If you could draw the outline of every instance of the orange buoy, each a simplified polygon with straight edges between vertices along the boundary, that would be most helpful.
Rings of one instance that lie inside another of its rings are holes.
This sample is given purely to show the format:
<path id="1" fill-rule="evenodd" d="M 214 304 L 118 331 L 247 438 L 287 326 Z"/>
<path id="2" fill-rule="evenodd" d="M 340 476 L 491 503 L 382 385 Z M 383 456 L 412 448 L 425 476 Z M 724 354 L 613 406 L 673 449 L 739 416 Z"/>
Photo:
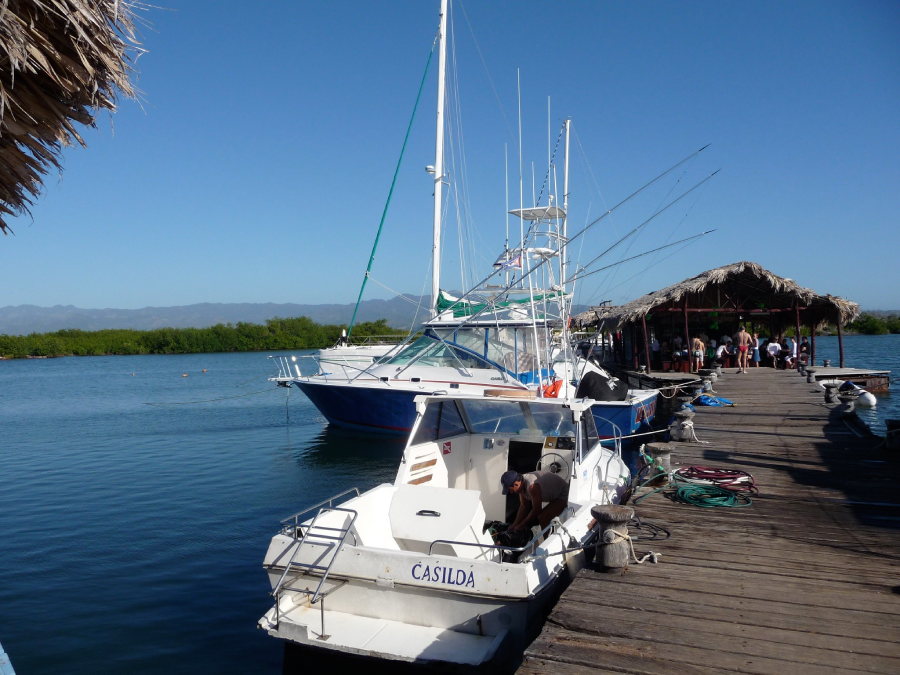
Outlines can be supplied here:
<path id="1" fill-rule="evenodd" d="M 203 369 L 202 372 L 205 373 L 207 372 L 207 369 Z"/>
<path id="2" fill-rule="evenodd" d="M 185 373 L 184 375 L 183 373 L 183 377 L 187 377 L 189 376 Z"/>

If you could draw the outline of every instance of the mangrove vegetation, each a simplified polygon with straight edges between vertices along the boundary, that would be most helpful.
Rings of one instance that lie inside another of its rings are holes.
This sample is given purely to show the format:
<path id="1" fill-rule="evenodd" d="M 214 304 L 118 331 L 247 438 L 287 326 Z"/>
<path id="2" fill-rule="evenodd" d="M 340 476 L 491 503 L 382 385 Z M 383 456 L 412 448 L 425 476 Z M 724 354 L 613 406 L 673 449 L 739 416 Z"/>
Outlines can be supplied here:
<path id="1" fill-rule="evenodd" d="M 321 325 L 304 316 L 295 318 L 272 318 L 263 325 L 250 323 L 220 324 L 205 328 L 163 328 L 146 331 L 126 329 L 112 329 L 92 331 L 69 329 L 48 333 L 19 336 L 0 335 L 0 356 L 8 358 L 108 355 L 175 354 L 250 351 L 266 351 L 321 348 L 334 345 L 347 325 Z M 356 324 L 352 330 L 353 343 L 373 336 L 405 336 L 407 331 L 389 327 L 385 319 Z"/>

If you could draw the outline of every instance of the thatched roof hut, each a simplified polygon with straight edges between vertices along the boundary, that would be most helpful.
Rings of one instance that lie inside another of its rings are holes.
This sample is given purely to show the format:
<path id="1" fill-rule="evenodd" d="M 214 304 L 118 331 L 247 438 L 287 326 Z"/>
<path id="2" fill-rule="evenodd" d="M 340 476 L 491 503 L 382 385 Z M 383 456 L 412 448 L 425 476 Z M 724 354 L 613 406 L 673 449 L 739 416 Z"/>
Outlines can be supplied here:
<path id="1" fill-rule="evenodd" d="M 649 355 L 646 345 L 649 330 L 656 336 L 682 337 L 719 330 L 736 329 L 738 323 L 761 324 L 774 336 L 781 335 L 786 328 L 800 329 L 801 325 L 819 327 L 827 323 L 840 326 L 856 318 L 860 312 L 858 304 L 836 296 L 821 294 L 801 286 L 791 279 L 778 276 L 755 263 L 745 261 L 710 270 L 617 307 L 597 307 L 573 317 L 573 322 L 580 327 L 592 327 L 605 332 L 616 332 L 631 327 L 630 335 L 622 338 L 623 342 L 630 342 L 632 348 L 624 350 L 637 355 L 637 342 L 643 343 L 642 351 Z"/>
<path id="2" fill-rule="evenodd" d="M 0 230 L 7 234 L 9 229 L 4 216 L 25 214 L 41 190 L 43 176 L 52 168 L 59 170 L 62 148 L 76 144 L 86 145 L 75 125 L 92 126 L 100 110 L 115 111 L 117 94 L 132 98 L 136 95 L 131 80 L 134 58 L 140 50 L 134 32 L 133 2 L 126 0 L 3 0 L 0 10 Z"/>

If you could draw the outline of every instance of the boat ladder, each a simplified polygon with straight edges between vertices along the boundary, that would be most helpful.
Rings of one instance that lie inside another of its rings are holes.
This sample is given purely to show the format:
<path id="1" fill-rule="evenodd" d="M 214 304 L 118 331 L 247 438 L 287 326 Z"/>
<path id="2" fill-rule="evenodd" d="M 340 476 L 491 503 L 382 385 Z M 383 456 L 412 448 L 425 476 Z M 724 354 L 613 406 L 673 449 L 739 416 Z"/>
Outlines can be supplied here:
<path id="1" fill-rule="evenodd" d="M 298 530 L 302 529 L 302 535 L 291 556 L 272 594 L 275 598 L 276 608 L 276 627 L 280 622 L 280 601 L 283 590 L 308 595 L 310 605 L 320 603 L 321 619 L 321 633 L 318 639 L 325 640 L 330 636 L 325 634 L 324 621 L 324 599 L 332 592 L 343 586 L 345 582 L 323 592 L 324 587 L 332 567 L 346 541 L 348 535 L 353 535 L 354 544 L 356 539 L 352 529 L 358 514 L 355 510 L 336 507 L 327 506 L 320 509 L 308 526 L 297 525 Z M 316 524 L 325 513 L 342 513 L 347 514 L 342 527 Z M 315 589 L 301 588 L 294 584 L 308 575 L 321 575 Z M 288 576 L 291 571 L 300 572 L 288 583 Z"/>

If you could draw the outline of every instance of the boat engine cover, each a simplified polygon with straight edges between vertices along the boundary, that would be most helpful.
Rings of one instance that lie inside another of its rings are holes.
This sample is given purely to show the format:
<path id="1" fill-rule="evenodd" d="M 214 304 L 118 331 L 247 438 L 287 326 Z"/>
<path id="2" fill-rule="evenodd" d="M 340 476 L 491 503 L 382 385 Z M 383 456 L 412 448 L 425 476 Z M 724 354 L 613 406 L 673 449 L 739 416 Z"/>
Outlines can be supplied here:
<path id="1" fill-rule="evenodd" d="M 402 550 L 414 551 L 427 554 L 431 543 L 436 540 L 445 540 L 478 544 L 493 545 L 492 537 L 483 531 L 486 519 L 480 491 L 406 484 L 398 486 L 390 504 L 389 517 L 392 535 Z M 491 558 L 494 554 L 493 549 L 483 549 L 477 546 L 438 544 L 432 550 L 433 554 L 448 555 L 465 558 Z"/>

